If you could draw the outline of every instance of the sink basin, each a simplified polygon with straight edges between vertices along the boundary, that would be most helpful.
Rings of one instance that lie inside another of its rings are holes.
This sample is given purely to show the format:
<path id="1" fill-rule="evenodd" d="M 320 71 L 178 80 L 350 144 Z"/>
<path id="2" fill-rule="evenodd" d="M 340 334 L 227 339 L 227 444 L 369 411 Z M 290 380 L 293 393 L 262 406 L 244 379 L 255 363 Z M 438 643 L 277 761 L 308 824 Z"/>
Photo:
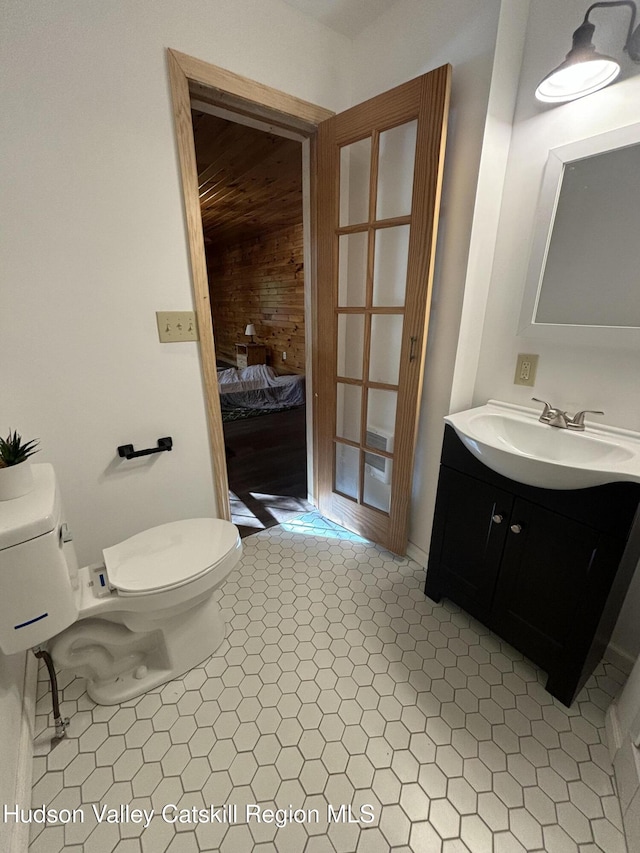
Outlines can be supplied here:
<path id="1" fill-rule="evenodd" d="M 608 426 L 587 426 L 584 432 L 557 428 L 539 422 L 540 411 L 491 400 L 486 405 L 445 417 L 445 421 L 452 426 L 463 443 L 477 459 L 494 471 L 513 480 L 533 486 L 550 489 L 578 489 L 619 481 L 640 481 L 640 433 Z"/>

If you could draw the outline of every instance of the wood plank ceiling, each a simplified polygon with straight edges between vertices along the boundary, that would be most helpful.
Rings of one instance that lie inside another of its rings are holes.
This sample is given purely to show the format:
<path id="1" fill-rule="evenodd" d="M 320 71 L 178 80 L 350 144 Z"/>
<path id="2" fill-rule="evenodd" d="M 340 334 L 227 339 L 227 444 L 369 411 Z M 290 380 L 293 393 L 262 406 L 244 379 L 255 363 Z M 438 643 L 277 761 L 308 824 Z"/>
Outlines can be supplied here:
<path id="1" fill-rule="evenodd" d="M 302 167 L 300 142 L 271 134 L 193 109 L 192 114 L 204 239 L 207 246 L 236 243 L 263 233 L 301 223 L 302 213 Z"/>

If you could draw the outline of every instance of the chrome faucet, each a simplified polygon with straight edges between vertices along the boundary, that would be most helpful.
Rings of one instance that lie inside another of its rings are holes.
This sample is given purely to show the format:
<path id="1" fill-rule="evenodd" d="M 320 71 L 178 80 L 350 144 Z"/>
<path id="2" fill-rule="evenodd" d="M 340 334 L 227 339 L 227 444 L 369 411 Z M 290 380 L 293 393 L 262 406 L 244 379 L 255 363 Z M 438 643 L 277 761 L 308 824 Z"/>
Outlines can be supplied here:
<path id="1" fill-rule="evenodd" d="M 572 417 L 566 412 L 550 405 L 548 402 L 537 398 L 532 398 L 532 400 L 543 404 L 544 408 L 539 418 L 540 422 L 562 429 L 568 429 L 576 431 L 585 431 L 584 415 L 588 413 L 603 415 L 604 412 L 596 410 L 583 410 L 578 412 Z"/>

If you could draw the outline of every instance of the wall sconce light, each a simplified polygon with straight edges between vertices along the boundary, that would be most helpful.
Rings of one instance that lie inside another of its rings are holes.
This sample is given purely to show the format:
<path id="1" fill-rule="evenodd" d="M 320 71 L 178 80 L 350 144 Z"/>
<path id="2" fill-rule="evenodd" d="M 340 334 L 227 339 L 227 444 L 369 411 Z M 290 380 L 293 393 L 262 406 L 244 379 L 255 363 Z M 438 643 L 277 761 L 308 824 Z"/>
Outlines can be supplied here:
<path id="1" fill-rule="evenodd" d="M 251 337 L 251 343 L 254 343 L 254 337 L 256 333 L 256 330 L 255 325 L 250 323 L 246 325 L 245 331 L 245 335 Z"/>
<path id="2" fill-rule="evenodd" d="M 595 27 L 588 19 L 592 9 L 604 7 L 629 6 L 631 10 L 631 20 L 624 48 L 633 62 L 640 62 L 640 26 L 634 30 L 637 8 L 634 0 L 612 0 L 612 2 L 596 2 L 588 8 L 583 22 L 573 34 L 573 45 L 564 62 L 551 72 L 540 82 L 535 93 L 538 100 L 549 103 L 560 103 L 576 99 L 592 93 L 612 83 L 620 72 L 620 63 L 614 58 L 597 53 L 592 41 Z"/>

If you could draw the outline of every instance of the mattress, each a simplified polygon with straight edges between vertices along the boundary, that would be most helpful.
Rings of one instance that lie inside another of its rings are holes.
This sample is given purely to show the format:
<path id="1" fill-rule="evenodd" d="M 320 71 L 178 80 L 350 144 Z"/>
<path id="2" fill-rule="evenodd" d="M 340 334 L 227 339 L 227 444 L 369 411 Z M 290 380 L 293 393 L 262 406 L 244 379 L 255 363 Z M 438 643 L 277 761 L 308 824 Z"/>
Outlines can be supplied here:
<path id="1" fill-rule="evenodd" d="M 268 365 L 253 365 L 242 369 L 230 368 L 217 371 L 220 394 L 220 400 L 222 409 L 243 408 L 255 408 L 276 410 L 305 404 L 305 375 L 279 375 Z"/>

